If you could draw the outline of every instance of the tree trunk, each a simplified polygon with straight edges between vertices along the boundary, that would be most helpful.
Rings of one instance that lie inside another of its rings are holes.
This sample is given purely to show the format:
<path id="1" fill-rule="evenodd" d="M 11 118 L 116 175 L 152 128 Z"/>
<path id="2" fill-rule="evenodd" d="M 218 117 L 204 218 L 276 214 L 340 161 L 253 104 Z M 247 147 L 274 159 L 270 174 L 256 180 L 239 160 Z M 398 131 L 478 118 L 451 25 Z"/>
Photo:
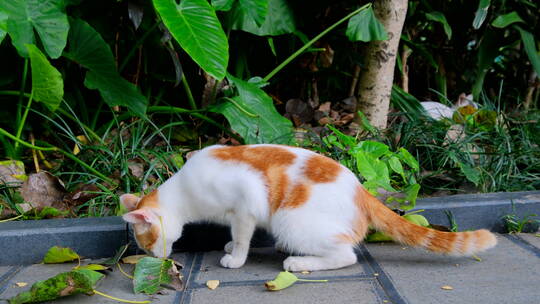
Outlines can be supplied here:
<path id="1" fill-rule="evenodd" d="M 401 33 L 406 15 L 408 2 L 407 0 L 378 0 L 374 2 L 373 8 L 375 15 L 385 28 L 388 34 L 389 39 L 385 41 L 373 41 L 369 43 L 365 50 L 364 62 L 365 66 L 362 69 L 359 82 L 358 101 L 358 105 L 357 109 L 363 112 L 375 127 L 384 129 L 387 125 L 387 118 L 391 92 L 394 76 L 394 69 Z"/>

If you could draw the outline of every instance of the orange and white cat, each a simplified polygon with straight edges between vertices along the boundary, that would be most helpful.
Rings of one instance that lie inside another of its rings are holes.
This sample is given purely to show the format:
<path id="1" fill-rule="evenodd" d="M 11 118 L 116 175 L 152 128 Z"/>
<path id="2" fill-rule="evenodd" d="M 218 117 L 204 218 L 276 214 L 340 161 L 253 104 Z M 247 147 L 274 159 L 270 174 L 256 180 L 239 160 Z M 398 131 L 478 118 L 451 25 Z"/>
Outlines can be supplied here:
<path id="1" fill-rule="evenodd" d="M 231 225 L 232 241 L 225 246 L 226 253 L 221 260 L 221 265 L 228 268 L 237 268 L 243 266 L 248 254 L 251 237 L 256 227 L 264 228 L 274 236 L 278 247 L 297 254 L 284 260 L 284 270 L 294 271 L 334 269 L 357 263 L 354 247 L 364 239 L 369 225 L 391 236 L 397 241 L 407 245 L 423 247 L 431 251 L 459 256 L 471 255 L 495 246 L 497 242 L 496 237 L 487 230 L 481 230 L 455 233 L 438 231 L 413 224 L 403 219 L 367 192 L 351 171 L 333 160 L 305 149 L 276 145 L 247 145 L 243 146 L 210 146 L 194 154 L 179 171 L 156 190 L 141 198 L 131 194 L 123 194 L 119 199 L 130 211 L 123 216 L 125 221 L 132 223 L 138 245 L 155 256 L 162 257 L 171 253 L 173 242 L 181 236 L 183 227 L 186 223 L 208 221 Z M 166 250 L 162 249 L 165 235 Z"/>

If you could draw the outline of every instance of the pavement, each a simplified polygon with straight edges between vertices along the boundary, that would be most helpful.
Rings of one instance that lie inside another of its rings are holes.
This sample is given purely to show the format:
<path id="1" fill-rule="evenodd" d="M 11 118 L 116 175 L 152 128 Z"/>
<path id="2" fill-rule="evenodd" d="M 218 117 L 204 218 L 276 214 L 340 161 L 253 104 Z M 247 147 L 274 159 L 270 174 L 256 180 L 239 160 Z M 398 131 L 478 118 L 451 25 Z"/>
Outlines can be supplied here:
<path id="1" fill-rule="evenodd" d="M 297 273 L 300 278 L 311 279 L 327 279 L 328 283 L 315 283 L 299 282 L 284 290 L 271 292 L 264 289 L 264 282 L 272 279 L 282 270 L 282 262 L 286 255 L 271 248 L 253 248 L 246 264 L 241 269 L 224 269 L 218 265 L 223 252 L 175 253 L 172 258 L 184 264 L 183 273 L 187 289 L 179 292 L 167 290 L 162 294 L 151 296 L 133 293 L 131 280 L 124 276 L 116 269 L 100 282 L 96 289 L 113 296 L 129 300 L 150 300 L 154 303 L 255 303 L 259 304 L 296 303 L 422 303 L 491 303 L 540 303 L 540 238 L 535 234 L 503 235 L 498 234 L 499 244 L 493 249 L 479 255 L 481 261 L 467 257 L 460 258 L 436 255 L 422 250 L 391 243 L 368 244 L 360 245 L 357 252 L 359 264 L 339 270 L 314 272 L 306 274 Z M 0 303 L 22 291 L 29 289 L 32 283 L 71 269 L 74 264 L 43 265 L 37 264 L 26 266 L 0 266 Z M 55 301 L 55 303 L 120 303 L 100 296 L 78 295 Z M 207 280 L 219 280 L 220 284 L 214 291 L 206 287 Z M 133 265 L 123 265 L 124 271 L 133 272 Z M 30 283 L 23 287 L 17 287 L 18 282 Z"/>

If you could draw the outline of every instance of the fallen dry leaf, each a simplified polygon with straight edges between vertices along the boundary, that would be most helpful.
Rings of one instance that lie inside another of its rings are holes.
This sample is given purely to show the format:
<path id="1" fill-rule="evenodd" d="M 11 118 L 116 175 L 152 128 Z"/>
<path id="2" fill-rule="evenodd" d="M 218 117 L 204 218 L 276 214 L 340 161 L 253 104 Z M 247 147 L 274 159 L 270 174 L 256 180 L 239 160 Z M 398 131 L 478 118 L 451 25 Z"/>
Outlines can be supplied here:
<path id="1" fill-rule="evenodd" d="M 310 271 L 305 270 L 300 273 L 302 274 L 310 274 Z"/>
<path id="2" fill-rule="evenodd" d="M 209 280 L 206 282 L 206 286 L 210 289 L 212 290 L 216 289 L 219 285 L 220 281 L 218 280 Z"/>
<path id="3" fill-rule="evenodd" d="M 126 264 L 137 264 L 138 261 L 143 258 L 149 256 L 148 255 L 143 255 L 145 254 L 141 255 L 135 255 L 129 256 L 122 258 L 122 262 Z"/>
<path id="4" fill-rule="evenodd" d="M 139 179 L 143 179 L 141 178 L 143 177 L 145 172 L 144 169 L 144 164 L 142 160 L 138 159 L 133 159 L 128 161 L 128 167 L 131 174 L 133 176 Z"/>
<path id="5" fill-rule="evenodd" d="M 28 283 L 24 282 L 18 282 L 14 284 L 18 287 L 24 287 L 28 285 Z"/>
<path id="6" fill-rule="evenodd" d="M 172 266 L 168 271 L 168 273 L 171 278 L 171 283 L 167 284 L 169 286 L 173 289 L 177 291 L 182 291 L 184 287 L 183 278 L 182 274 L 178 271 L 177 264 L 177 262 L 173 260 L 173 262 Z M 181 266 L 180 269 L 182 268 L 182 265 L 178 263 Z"/>
<path id="7" fill-rule="evenodd" d="M 41 210 L 46 207 L 52 207 L 61 210 L 66 210 L 63 200 L 67 192 L 61 180 L 50 173 L 45 171 L 29 175 L 27 180 L 22 184 L 20 191 L 22 198 L 29 204 L 20 204 L 20 206 L 25 212 L 34 209 Z"/>
<path id="8" fill-rule="evenodd" d="M 448 285 L 443 285 L 445 286 L 441 286 L 441 289 L 446 290 L 453 290 L 453 287 Z"/>

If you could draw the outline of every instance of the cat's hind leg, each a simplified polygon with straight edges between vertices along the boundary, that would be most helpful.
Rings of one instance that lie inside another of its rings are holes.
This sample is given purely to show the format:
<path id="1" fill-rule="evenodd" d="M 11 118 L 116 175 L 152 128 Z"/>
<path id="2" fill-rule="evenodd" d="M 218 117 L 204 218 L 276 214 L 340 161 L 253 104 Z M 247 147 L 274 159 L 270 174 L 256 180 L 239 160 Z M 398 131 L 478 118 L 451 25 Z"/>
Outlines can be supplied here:
<path id="1" fill-rule="evenodd" d="M 335 250 L 329 251 L 317 256 L 291 256 L 284 260 L 283 265 L 284 269 L 288 271 L 298 272 L 299 271 L 309 271 L 326 270 L 342 268 L 357 263 L 357 257 L 352 246 L 353 245 L 343 244 L 336 247 Z"/>
<path id="2" fill-rule="evenodd" d="M 251 238 L 254 232 L 256 224 L 256 220 L 253 216 L 246 214 L 234 214 L 231 219 L 231 227 L 232 241 L 225 246 L 226 253 L 222 258 L 220 262 L 223 267 L 228 268 L 238 268 L 244 265 L 248 254 Z"/>

